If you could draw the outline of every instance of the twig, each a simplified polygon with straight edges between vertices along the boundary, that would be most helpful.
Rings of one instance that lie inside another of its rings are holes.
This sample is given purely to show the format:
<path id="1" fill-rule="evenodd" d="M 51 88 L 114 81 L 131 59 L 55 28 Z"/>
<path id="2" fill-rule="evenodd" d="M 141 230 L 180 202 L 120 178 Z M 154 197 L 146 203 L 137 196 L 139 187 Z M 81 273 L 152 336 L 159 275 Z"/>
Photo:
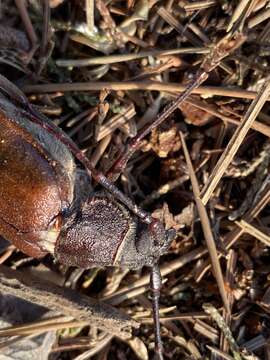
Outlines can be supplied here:
<path id="1" fill-rule="evenodd" d="M 119 54 L 104 56 L 94 57 L 83 59 L 73 59 L 63 60 L 65 59 L 56 60 L 56 65 L 64 67 L 83 67 L 92 65 L 111 64 L 122 62 L 131 61 L 139 59 L 150 56 L 164 56 L 180 54 L 206 54 L 210 52 L 209 48 L 200 47 L 202 48 L 180 48 L 165 50 L 159 50 L 155 49 L 142 51 L 137 53 L 123 54 Z"/>
<path id="2" fill-rule="evenodd" d="M 0 291 L 6 294 L 19 297 L 25 300 L 53 310 L 80 321 L 87 321 L 92 325 L 118 336 L 128 338 L 131 334 L 131 327 L 138 327 L 138 323 L 131 319 L 126 315 L 107 305 L 92 299 L 82 294 L 78 295 L 78 292 L 70 289 L 59 287 L 48 282 L 44 282 L 39 279 L 24 274 L 1 265 L 0 268 Z"/>

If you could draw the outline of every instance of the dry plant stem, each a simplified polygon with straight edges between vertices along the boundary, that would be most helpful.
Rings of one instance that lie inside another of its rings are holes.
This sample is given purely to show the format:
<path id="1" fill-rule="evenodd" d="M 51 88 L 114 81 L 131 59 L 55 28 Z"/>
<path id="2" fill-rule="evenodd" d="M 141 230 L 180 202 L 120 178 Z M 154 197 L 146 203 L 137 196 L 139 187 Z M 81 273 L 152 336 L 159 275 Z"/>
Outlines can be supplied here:
<path id="1" fill-rule="evenodd" d="M 59 287 L 30 276 L 1 265 L 0 268 L 0 291 L 5 294 L 16 296 L 28 301 L 58 312 L 81 321 L 86 321 L 91 325 L 123 338 L 128 338 L 131 334 L 131 327 L 138 327 L 138 323 L 130 319 L 126 315 L 107 305 L 93 300 L 81 293 L 79 297 L 77 292 L 70 289 Z"/>
<path id="2" fill-rule="evenodd" d="M 238 221 L 234 222 L 245 231 L 243 232 L 245 232 L 253 236 L 257 239 L 263 243 L 268 246 L 270 246 L 270 238 L 269 236 L 258 229 L 244 220 L 240 220 L 238 223 Z"/>
<path id="3" fill-rule="evenodd" d="M 257 201 L 257 203 L 253 204 L 253 207 L 243 216 L 243 220 L 247 222 L 251 222 L 264 208 L 268 203 L 270 198 L 270 185 L 268 184 L 261 194 L 261 195 Z M 237 241 L 237 240 L 244 232 L 245 231 L 237 226 L 224 238 L 224 244 L 227 250 L 228 249 Z"/>
<path id="4" fill-rule="evenodd" d="M 201 320 L 197 319 L 194 323 L 193 321 L 193 330 L 197 332 L 201 335 L 207 338 L 213 343 L 217 343 L 219 338 L 219 333 L 216 328 Z"/>
<path id="5" fill-rule="evenodd" d="M 39 93 L 56 92 L 85 91 L 97 91 L 102 90 L 105 88 L 117 91 L 120 90 L 128 91 L 137 90 L 160 91 L 169 92 L 174 98 L 178 96 L 170 93 L 175 92 L 181 92 L 185 90 L 185 86 L 172 83 L 162 83 L 150 81 L 145 81 L 143 82 L 108 82 L 74 83 L 51 84 L 29 85 L 24 86 L 23 89 L 26 93 Z M 253 99 L 257 96 L 256 92 L 238 89 L 227 89 L 223 87 L 199 87 L 191 93 L 208 96 L 217 96 L 232 97 L 246 99 Z M 213 110 L 207 109 L 202 106 L 197 105 L 195 101 L 188 98 L 185 100 L 193 105 L 203 109 L 227 122 L 238 125 L 240 120 L 233 119 Z M 255 120 L 251 127 L 255 130 L 260 132 L 270 138 L 270 130 L 268 126 Z"/>
<path id="6" fill-rule="evenodd" d="M 65 322 L 71 321 L 71 318 L 66 316 L 60 315 L 53 315 L 50 317 L 46 318 L 42 318 L 32 322 L 16 325 L 9 326 L 5 328 L 1 328 L 0 331 L 0 336 L 14 336 L 22 334 L 24 334 L 24 331 L 30 331 L 30 329 L 40 328 L 40 327 L 49 325 L 53 325 Z"/>
<path id="7" fill-rule="evenodd" d="M 267 78 L 260 90 L 256 98 L 251 104 L 247 112 L 243 118 L 242 122 L 236 130 L 234 134 L 216 165 L 201 193 L 201 196 L 203 204 L 207 204 L 207 203 L 226 170 L 228 166 L 231 162 L 245 137 L 252 124 L 268 98 L 270 90 L 270 82 L 269 78 Z"/>
<path id="8" fill-rule="evenodd" d="M 93 166 L 97 166 L 96 165 L 104 153 L 107 147 L 110 143 L 112 136 L 110 135 L 108 135 L 100 141 L 96 148 L 91 156 L 90 161 L 91 162 Z"/>
<path id="9" fill-rule="evenodd" d="M 111 134 L 115 129 L 120 127 L 120 126 L 125 124 L 130 120 L 137 114 L 133 105 L 130 105 L 118 114 L 109 119 L 105 124 L 101 126 L 96 137 L 96 141 L 100 141 L 101 140 L 105 137 Z"/>
<path id="10" fill-rule="evenodd" d="M 179 54 L 205 54 L 209 53 L 209 49 L 205 47 L 206 48 L 179 48 L 167 50 L 155 50 L 157 49 L 142 51 L 138 53 L 124 54 L 113 55 L 94 57 L 87 59 L 80 59 L 58 60 L 56 62 L 57 66 L 68 67 L 72 66 L 75 67 L 83 67 L 92 65 L 111 64 L 122 62 L 131 61 L 139 59 L 150 56 L 165 56 Z"/>
<path id="11" fill-rule="evenodd" d="M 194 197 L 197 207 L 205 239 L 209 253 L 213 269 L 214 276 L 215 276 L 220 293 L 224 306 L 228 313 L 230 312 L 230 308 L 225 288 L 224 281 L 219 261 L 216 247 L 214 238 L 212 232 L 210 223 L 207 212 L 200 198 L 199 184 L 198 184 L 194 169 L 187 149 L 183 134 L 180 132 L 181 141 L 182 145 L 190 176 Z"/>
<path id="12" fill-rule="evenodd" d="M 101 91 L 105 89 L 116 91 L 122 90 L 125 91 L 136 91 L 140 90 L 165 92 L 170 93 L 180 93 L 186 91 L 186 86 L 177 83 L 169 82 L 170 83 L 163 82 L 163 83 L 155 81 L 124 81 L 120 82 L 84 82 L 62 83 L 53 83 L 33 85 L 25 85 L 21 87 L 24 93 L 54 93 L 61 92 L 84 91 Z M 221 86 L 202 86 L 193 89 L 191 93 L 210 97 L 217 96 L 229 97 L 254 100 L 258 94 L 254 91 L 250 91 L 237 88 L 232 88 Z M 266 100 L 270 101 L 270 98 Z"/>

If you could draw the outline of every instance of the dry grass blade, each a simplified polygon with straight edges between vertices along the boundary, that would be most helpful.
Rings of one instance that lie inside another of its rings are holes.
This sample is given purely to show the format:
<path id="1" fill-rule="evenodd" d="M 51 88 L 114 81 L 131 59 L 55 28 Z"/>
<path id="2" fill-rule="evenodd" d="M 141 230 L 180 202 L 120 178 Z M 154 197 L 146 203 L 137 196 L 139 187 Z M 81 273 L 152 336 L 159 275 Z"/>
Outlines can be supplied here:
<path id="1" fill-rule="evenodd" d="M 132 61 L 150 56 L 164 56 L 180 54 L 205 54 L 209 53 L 209 49 L 205 47 L 206 48 L 179 48 L 167 50 L 158 50 L 154 49 L 152 50 L 142 51 L 138 53 L 124 54 L 110 55 L 106 56 L 92 57 L 88 59 L 81 59 L 57 60 L 56 63 L 58 66 L 67 67 L 83 67 L 92 65 L 111 64 L 117 63 L 121 62 Z"/>
<path id="2" fill-rule="evenodd" d="M 230 307 L 228 301 L 224 283 L 224 281 L 219 261 L 216 247 L 214 238 L 212 232 L 210 222 L 205 207 L 202 202 L 200 198 L 200 194 L 199 187 L 197 180 L 187 148 L 184 138 L 183 134 L 180 132 L 181 141 L 190 176 L 194 197 L 197 207 L 205 239 L 211 260 L 214 275 L 216 279 L 217 283 L 224 306 L 228 313 L 230 311 Z"/>
<path id="3" fill-rule="evenodd" d="M 252 124 L 268 98 L 270 90 L 270 79 L 267 78 L 261 88 L 256 98 L 252 103 L 246 113 L 241 124 L 239 126 L 232 137 L 209 178 L 207 183 L 201 192 L 201 196 L 203 204 L 207 203 L 219 182 L 235 155 Z"/>

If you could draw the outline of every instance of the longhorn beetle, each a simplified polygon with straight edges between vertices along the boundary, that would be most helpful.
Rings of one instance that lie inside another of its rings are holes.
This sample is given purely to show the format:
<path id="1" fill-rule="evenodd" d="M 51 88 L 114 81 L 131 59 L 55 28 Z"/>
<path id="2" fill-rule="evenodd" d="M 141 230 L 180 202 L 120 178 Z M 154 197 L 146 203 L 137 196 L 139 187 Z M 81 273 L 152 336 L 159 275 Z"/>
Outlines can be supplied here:
<path id="1" fill-rule="evenodd" d="M 220 61 L 240 45 L 244 39 L 241 33 L 230 33 L 225 36 L 210 52 L 203 62 L 198 72 L 182 94 L 159 114 L 154 122 L 144 128 L 127 145 L 125 153 L 120 156 L 106 176 L 94 168 L 88 159 L 68 136 L 41 114 L 28 101 L 25 95 L 13 84 L 0 75 L 0 87 L 7 96 L 0 96 L 0 168 L 1 172 L 0 183 L 0 234 L 29 256 L 41 257 L 50 252 L 61 262 L 67 265 L 88 268 L 92 266 L 117 266 L 135 269 L 148 266 L 152 269 L 150 280 L 153 297 L 153 307 L 156 353 L 159 359 L 163 359 L 159 319 L 159 298 L 161 279 L 158 263 L 159 257 L 166 252 L 175 236 L 175 230 L 165 230 L 161 223 L 136 205 L 113 184 L 134 152 L 139 148 L 142 139 L 174 112 L 177 107 L 187 98 L 194 89 L 207 79 L 209 73 L 218 65 Z M 103 187 L 106 191 L 91 195 L 86 199 L 80 199 L 74 159 L 72 154 L 83 164 L 88 174 Z"/>

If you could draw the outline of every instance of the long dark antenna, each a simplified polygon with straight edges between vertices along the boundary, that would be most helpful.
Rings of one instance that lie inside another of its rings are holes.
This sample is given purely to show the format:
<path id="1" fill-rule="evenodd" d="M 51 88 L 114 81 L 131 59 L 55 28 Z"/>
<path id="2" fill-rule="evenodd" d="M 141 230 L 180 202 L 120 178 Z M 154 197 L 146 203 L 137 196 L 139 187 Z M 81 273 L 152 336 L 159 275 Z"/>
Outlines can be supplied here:
<path id="1" fill-rule="evenodd" d="M 135 137 L 130 140 L 125 150 L 124 151 L 115 162 L 107 174 L 107 178 L 112 181 L 115 182 L 125 167 L 128 161 L 134 153 L 139 149 L 142 139 L 163 122 L 178 108 L 180 104 L 186 100 L 189 95 L 207 79 L 211 71 L 217 67 L 222 59 L 229 55 L 230 53 L 241 45 L 245 38 L 242 33 L 228 33 L 217 43 L 206 57 L 197 73 L 190 81 L 184 91 L 174 100 L 164 107 L 164 109 L 151 124 L 147 124 Z"/>

